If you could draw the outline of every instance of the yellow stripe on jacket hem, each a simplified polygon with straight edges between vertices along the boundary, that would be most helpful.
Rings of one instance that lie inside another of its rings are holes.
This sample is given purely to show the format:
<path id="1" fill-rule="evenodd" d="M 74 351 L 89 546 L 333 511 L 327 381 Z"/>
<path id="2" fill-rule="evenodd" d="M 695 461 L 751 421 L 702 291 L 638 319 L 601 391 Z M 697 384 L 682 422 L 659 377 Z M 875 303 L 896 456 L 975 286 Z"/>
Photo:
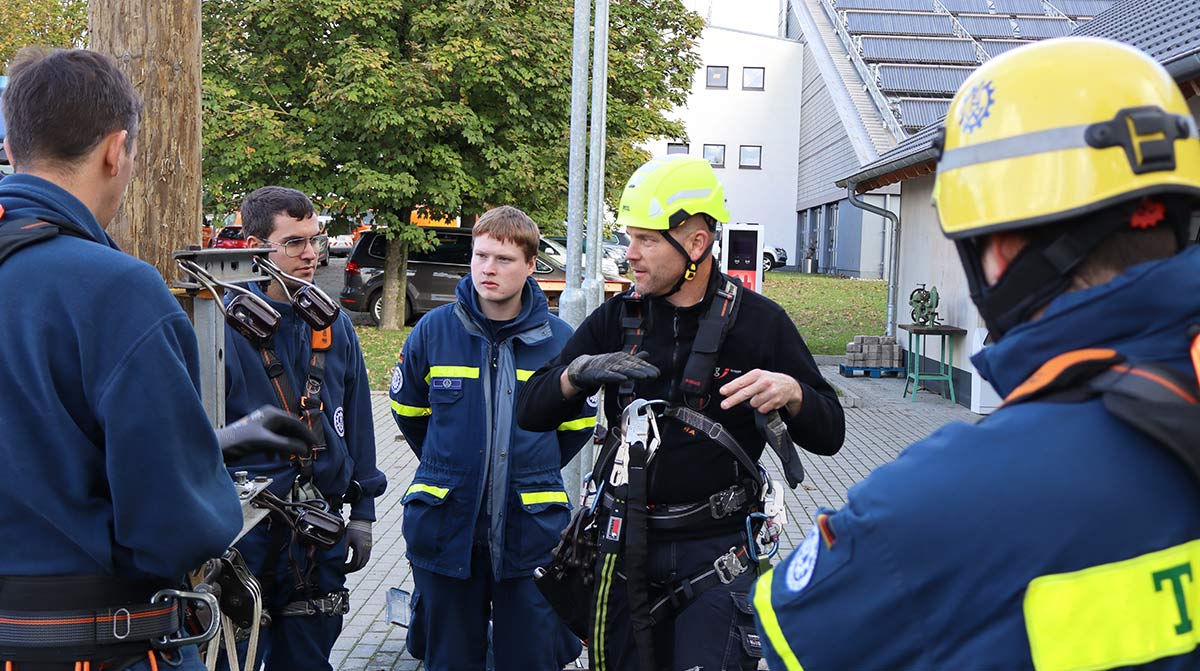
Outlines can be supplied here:
<path id="1" fill-rule="evenodd" d="M 408 417 L 421 417 L 430 416 L 432 411 L 430 407 L 412 406 L 402 404 L 396 401 L 392 401 L 391 405 L 392 411 L 401 416 Z"/>

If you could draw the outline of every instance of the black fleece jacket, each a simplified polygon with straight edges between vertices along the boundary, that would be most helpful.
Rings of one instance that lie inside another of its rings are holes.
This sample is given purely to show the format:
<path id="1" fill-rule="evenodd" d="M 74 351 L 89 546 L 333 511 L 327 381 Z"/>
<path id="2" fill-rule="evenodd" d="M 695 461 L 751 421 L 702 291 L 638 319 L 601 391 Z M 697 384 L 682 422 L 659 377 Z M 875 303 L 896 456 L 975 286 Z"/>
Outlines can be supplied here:
<path id="1" fill-rule="evenodd" d="M 801 412 L 791 417 L 782 409 L 792 439 L 805 450 L 820 455 L 834 455 L 844 441 L 844 412 L 833 389 L 821 376 L 813 358 L 792 320 L 780 306 L 756 292 L 744 291 L 735 322 L 719 351 L 709 399 L 703 413 L 728 429 L 752 459 L 760 458 L 766 442 L 755 426 L 753 410 L 747 402 L 728 410 L 721 409 L 719 387 L 756 368 L 790 375 L 799 382 L 804 394 Z M 619 351 L 622 344 L 621 295 L 609 300 L 588 316 L 558 355 L 533 374 L 520 391 L 517 408 L 518 425 L 529 431 L 549 431 L 579 415 L 585 396 L 564 399 L 559 382 L 563 369 L 578 356 Z M 664 440 L 648 470 L 649 503 L 675 504 L 697 502 L 740 481 L 739 467 L 734 457 L 709 438 L 689 434 L 683 425 L 674 420 L 659 420 Z M 647 399 L 668 399 L 681 378 L 698 326 L 717 290 L 720 274 L 712 273 L 705 298 L 697 305 L 679 309 L 664 299 L 653 297 L 645 301 L 644 334 L 641 350 L 649 353 L 649 360 L 664 373 L 657 379 L 639 383 L 635 388 L 637 397 Z M 607 385 L 604 412 L 610 426 L 620 419 L 616 385 Z"/>

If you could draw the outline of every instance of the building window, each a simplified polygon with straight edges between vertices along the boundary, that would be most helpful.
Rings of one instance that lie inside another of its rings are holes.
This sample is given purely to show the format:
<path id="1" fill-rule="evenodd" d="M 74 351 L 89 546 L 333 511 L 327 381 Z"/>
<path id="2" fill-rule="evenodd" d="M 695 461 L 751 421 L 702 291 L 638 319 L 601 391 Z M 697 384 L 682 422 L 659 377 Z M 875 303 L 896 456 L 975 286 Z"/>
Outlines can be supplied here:
<path id="1" fill-rule="evenodd" d="M 706 84 L 708 88 L 728 89 L 728 72 L 729 68 L 726 66 L 708 66 L 706 70 Z"/>
<path id="2" fill-rule="evenodd" d="M 703 147 L 703 154 L 705 159 L 709 161 L 714 168 L 723 168 L 725 165 L 725 145 L 719 144 L 705 144 Z"/>
<path id="3" fill-rule="evenodd" d="M 748 169 L 761 169 L 762 147 L 758 145 L 742 145 L 739 149 L 739 168 Z"/>
<path id="4" fill-rule="evenodd" d="M 765 68 L 761 67 L 744 67 L 742 85 L 743 90 L 764 90 L 765 86 Z"/>
<path id="5" fill-rule="evenodd" d="M 667 148 L 667 155 L 676 155 L 674 154 L 687 155 L 689 152 L 689 143 L 668 143 Z"/>

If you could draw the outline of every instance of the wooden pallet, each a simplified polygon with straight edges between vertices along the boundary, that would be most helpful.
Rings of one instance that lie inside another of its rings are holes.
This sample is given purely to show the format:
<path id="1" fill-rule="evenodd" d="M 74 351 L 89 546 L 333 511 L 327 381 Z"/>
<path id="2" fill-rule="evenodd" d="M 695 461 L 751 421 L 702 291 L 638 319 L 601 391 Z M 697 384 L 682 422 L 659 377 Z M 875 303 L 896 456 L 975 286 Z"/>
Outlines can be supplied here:
<path id="1" fill-rule="evenodd" d="M 845 377 L 855 377 L 860 372 L 873 378 L 878 379 L 885 375 L 903 376 L 905 373 L 905 367 L 864 367 L 852 366 L 845 364 L 839 364 L 839 373 Z"/>

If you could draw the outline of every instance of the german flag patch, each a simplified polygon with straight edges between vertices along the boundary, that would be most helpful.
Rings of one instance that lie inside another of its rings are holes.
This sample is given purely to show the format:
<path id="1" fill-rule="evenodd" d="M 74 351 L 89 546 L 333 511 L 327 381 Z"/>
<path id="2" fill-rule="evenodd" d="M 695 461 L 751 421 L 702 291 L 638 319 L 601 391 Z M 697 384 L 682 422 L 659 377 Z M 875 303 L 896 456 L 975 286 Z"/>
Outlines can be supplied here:
<path id="1" fill-rule="evenodd" d="M 822 513 L 817 516 L 816 521 L 827 549 L 832 549 L 836 542 L 836 535 L 829 520 L 829 514 Z"/>

